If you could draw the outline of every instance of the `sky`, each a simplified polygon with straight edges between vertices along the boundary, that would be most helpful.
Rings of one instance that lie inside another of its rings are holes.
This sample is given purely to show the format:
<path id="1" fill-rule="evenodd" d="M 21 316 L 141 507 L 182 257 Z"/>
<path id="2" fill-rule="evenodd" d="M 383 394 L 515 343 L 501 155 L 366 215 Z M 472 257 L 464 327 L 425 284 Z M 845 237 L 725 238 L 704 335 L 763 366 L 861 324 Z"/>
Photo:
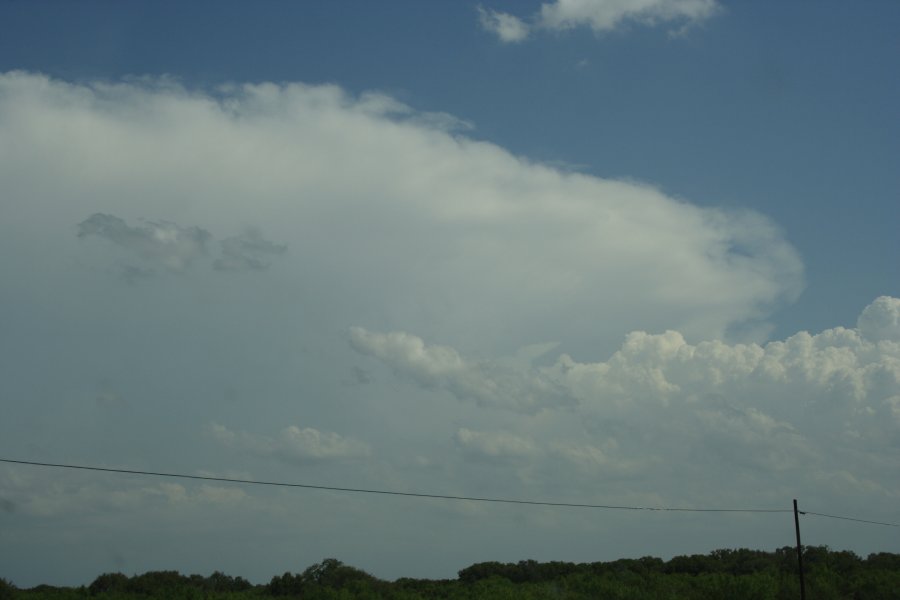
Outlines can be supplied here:
<path id="1" fill-rule="evenodd" d="M 6 2 L 0 10 L 0 459 L 429 494 L 661 508 L 790 509 L 794 497 L 808 511 L 900 524 L 900 118 L 900 3 L 744 2 L 721 0 L 577 0 L 453 2 Z M 87 584 L 103 572 L 224 572 L 260 583 L 331 556 L 382 577 L 449 577 L 474 562 L 534 559 L 585 562 L 745 547 L 769 550 L 794 544 L 793 514 L 629 511 L 484 503 L 123 475 L 0 463 L 0 575 L 18 585 Z M 900 552 L 897 528 L 805 515 L 801 521 L 804 543 L 858 552 Z"/>

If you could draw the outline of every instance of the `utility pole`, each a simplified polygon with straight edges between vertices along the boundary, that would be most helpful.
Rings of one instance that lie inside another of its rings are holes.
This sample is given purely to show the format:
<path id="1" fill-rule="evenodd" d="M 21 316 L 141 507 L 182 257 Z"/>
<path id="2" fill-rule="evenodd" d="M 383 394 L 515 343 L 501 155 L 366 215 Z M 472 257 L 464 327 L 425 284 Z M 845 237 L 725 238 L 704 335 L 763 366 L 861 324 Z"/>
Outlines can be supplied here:
<path id="1" fill-rule="evenodd" d="M 803 565 L 802 554 L 802 548 L 800 535 L 799 516 L 797 501 L 794 498 L 793 503 L 796 537 L 797 557 L 798 561 L 800 586 L 801 600 L 806 600 Z"/>

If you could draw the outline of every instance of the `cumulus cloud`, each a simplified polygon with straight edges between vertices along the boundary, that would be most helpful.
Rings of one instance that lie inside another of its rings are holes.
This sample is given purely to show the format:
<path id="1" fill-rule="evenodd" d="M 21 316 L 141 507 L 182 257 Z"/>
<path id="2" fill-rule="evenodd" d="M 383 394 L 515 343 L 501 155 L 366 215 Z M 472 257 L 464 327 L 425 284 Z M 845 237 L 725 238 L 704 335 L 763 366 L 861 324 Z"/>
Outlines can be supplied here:
<path id="1" fill-rule="evenodd" d="M 527 405 L 551 409 L 567 406 L 555 401 L 543 401 L 538 381 L 552 390 L 551 398 L 570 397 L 577 405 L 568 407 L 559 419 L 573 419 L 579 426 L 560 431 L 543 427 L 533 416 L 516 416 L 502 433 L 459 429 L 454 440 L 467 454 L 488 460 L 529 458 L 534 469 L 545 468 L 550 478 L 559 459 L 593 472 L 646 473 L 649 481 L 670 482 L 673 469 L 694 485 L 705 486 L 716 480 L 716 474 L 778 489 L 802 482 L 827 487 L 852 475 L 855 482 L 883 498 L 900 498 L 900 488 L 889 474 L 900 472 L 898 454 L 885 449 L 900 447 L 900 335 L 895 326 L 900 299 L 880 297 L 862 311 L 859 329 L 834 328 L 814 335 L 804 332 L 762 345 L 707 341 L 691 344 L 674 330 L 658 334 L 634 331 L 607 361 L 581 363 L 564 354 L 551 366 L 505 372 L 500 376 L 448 347 L 430 346 L 410 334 L 373 334 L 355 329 L 353 346 L 392 368 L 398 375 L 426 388 L 439 388 L 461 396 L 462 380 L 476 390 L 491 389 L 490 406 L 518 409 L 523 389 L 534 396 Z M 513 432 L 532 430 L 530 439 Z"/>
<path id="2" fill-rule="evenodd" d="M 359 352 L 384 361 L 400 374 L 410 378 L 425 387 L 445 389 L 461 400 L 471 400 L 481 405 L 504 408 L 525 412 L 534 412 L 542 408 L 564 406 L 571 403 L 570 398 L 550 373 L 527 365 L 505 364 L 498 361 L 466 360 L 451 347 L 426 344 L 421 338 L 401 332 L 375 333 L 355 326 L 350 331 L 350 344 Z"/>
<path id="3" fill-rule="evenodd" d="M 483 28 L 494 33 L 504 42 L 517 42 L 525 40 L 533 29 L 544 29 L 560 31 L 586 26 L 599 33 L 613 30 L 629 23 L 656 25 L 663 23 L 680 23 L 679 33 L 691 25 L 707 20 L 720 9 L 716 0 L 556 0 L 542 5 L 540 11 L 531 19 L 533 26 L 510 14 L 479 8 L 480 22 Z"/>
<path id="4" fill-rule="evenodd" d="M 873 342 L 884 341 L 900 342 L 900 299 L 885 296 L 881 296 L 866 308 L 859 317 L 857 324 L 857 329 L 864 338 Z"/>
<path id="5" fill-rule="evenodd" d="M 362 459 L 370 455 L 371 451 L 367 444 L 332 432 L 323 432 L 313 428 L 302 428 L 292 425 L 283 429 L 275 436 L 267 436 L 238 431 L 233 431 L 218 423 L 211 423 L 207 429 L 211 437 L 223 445 L 266 457 L 274 457 L 289 463 L 302 465 L 319 463 Z"/>

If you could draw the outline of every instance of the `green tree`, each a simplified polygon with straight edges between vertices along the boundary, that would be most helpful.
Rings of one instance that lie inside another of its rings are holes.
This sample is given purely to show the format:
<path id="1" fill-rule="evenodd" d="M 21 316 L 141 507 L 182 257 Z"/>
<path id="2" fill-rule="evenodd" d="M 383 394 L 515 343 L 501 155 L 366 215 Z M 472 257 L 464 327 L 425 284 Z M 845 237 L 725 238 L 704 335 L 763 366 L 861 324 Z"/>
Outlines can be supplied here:
<path id="1" fill-rule="evenodd" d="M 125 590 L 129 581 L 129 577 L 119 572 L 114 573 L 106 573 L 99 576 L 92 582 L 88 588 L 91 595 L 97 595 L 103 593 L 119 593 Z"/>
<path id="2" fill-rule="evenodd" d="M 11 600 L 16 597 L 16 587 L 10 582 L 5 579 L 0 578 L 0 600 Z"/>
<path id="3" fill-rule="evenodd" d="M 300 575 L 296 575 L 286 571 L 282 576 L 274 576 L 266 587 L 266 591 L 269 595 L 276 596 L 282 596 L 301 595 L 305 586 L 303 579 Z"/>
<path id="4" fill-rule="evenodd" d="M 307 568 L 301 576 L 305 582 L 335 589 L 341 589 L 354 582 L 362 582 L 371 583 L 376 581 L 375 577 L 359 569 L 345 564 L 335 558 L 329 558 Z"/>

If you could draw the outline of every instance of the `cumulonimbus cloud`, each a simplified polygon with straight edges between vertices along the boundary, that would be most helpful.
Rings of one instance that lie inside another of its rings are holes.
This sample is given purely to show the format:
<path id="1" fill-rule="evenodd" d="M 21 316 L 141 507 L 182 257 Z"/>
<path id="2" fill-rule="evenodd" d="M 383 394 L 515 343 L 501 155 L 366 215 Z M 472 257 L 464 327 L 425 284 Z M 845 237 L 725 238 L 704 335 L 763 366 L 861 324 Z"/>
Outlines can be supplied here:
<path id="1" fill-rule="evenodd" d="M 692 339 L 714 338 L 763 325 L 768 314 L 802 290 L 802 263 L 777 226 L 759 214 L 697 207 L 640 182 L 603 179 L 537 164 L 448 128 L 381 94 L 351 97 L 336 86 L 258 84 L 225 87 L 212 93 L 185 90 L 168 80 L 124 83 L 73 84 L 16 71 L 0 77 L 0 169 L 12 217 L 0 224 L 6 256 L 27 251 L 78 254 L 62 240 L 74 223 L 84 222 L 85 235 L 99 235 L 148 259 L 132 275 L 139 278 L 150 269 L 183 269 L 210 245 L 200 233 L 246 231 L 249 223 L 280 243 L 268 243 L 249 233 L 223 239 L 219 269 L 260 269 L 277 256 L 283 276 L 296 283 L 306 302 L 320 301 L 336 329 L 373 319 L 451 343 L 523 345 L 536 339 L 597 340 L 639 328 L 676 329 Z M 139 222 L 144 215 L 161 215 L 166 221 Z M 325 296 L 339 292 L 341 303 Z"/>

